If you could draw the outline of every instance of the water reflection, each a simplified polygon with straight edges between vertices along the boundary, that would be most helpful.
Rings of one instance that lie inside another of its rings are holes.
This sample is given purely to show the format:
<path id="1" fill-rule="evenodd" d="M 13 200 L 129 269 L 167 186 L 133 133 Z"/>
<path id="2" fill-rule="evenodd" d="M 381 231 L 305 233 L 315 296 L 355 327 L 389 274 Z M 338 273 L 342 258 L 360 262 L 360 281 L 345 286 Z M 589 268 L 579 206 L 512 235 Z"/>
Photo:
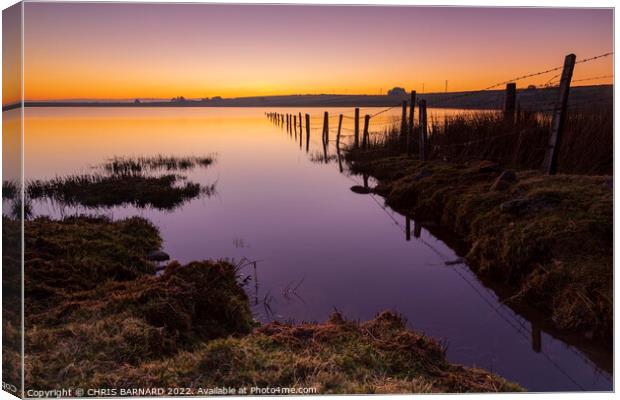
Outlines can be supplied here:
<path id="1" fill-rule="evenodd" d="M 337 141 L 338 122 L 329 120 L 331 142 L 322 139 L 323 110 L 282 109 L 278 112 L 299 116 L 290 124 L 292 133 L 286 130 L 286 121 L 265 116 L 271 109 L 145 109 L 26 109 L 26 179 L 44 179 L 92 172 L 92 165 L 114 157 L 217 154 L 217 162 L 207 168 L 197 168 L 183 172 L 187 180 L 204 186 L 217 182 L 218 196 L 193 198 L 171 211 L 122 204 L 101 210 L 115 219 L 138 214 L 149 219 L 160 228 L 166 253 L 182 262 L 208 258 L 253 261 L 243 268 L 247 283 L 258 320 L 323 321 L 336 308 L 352 319 L 368 320 L 384 309 L 393 309 L 406 316 L 411 327 L 448 343 L 447 357 L 453 362 L 482 367 L 516 381 L 531 390 L 610 390 L 610 375 L 601 371 L 570 343 L 578 342 L 559 335 L 525 311 L 512 309 L 500 303 L 500 289 L 481 282 L 464 264 L 445 265 L 463 256 L 449 238 L 434 228 L 391 211 L 371 189 L 377 184 L 371 177 L 349 175 L 340 152 L 353 142 L 354 121 L 348 118 L 353 109 L 329 109 L 329 116 L 343 114 L 341 141 Z M 586 354 L 602 366 L 611 365 L 609 351 L 592 346 Z M 45 204 L 36 204 L 35 213 L 59 216 L 59 212 Z M 366 190 L 362 196 L 351 190 L 353 185 Z M 71 206 L 63 212 L 81 212 Z M 362 109 L 362 115 L 374 110 Z"/>

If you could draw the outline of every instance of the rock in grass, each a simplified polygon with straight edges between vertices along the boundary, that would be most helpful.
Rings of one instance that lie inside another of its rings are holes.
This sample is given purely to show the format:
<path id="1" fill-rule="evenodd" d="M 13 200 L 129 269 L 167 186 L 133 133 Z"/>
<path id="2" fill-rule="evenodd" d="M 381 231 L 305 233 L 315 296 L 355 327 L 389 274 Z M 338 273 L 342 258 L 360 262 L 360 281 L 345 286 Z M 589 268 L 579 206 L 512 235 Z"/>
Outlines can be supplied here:
<path id="1" fill-rule="evenodd" d="M 147 255 L 147 259 L 150 261 L 162 262 L 170 259 L 170 256 L 166 253 L 160 250 L 156 250 L 149 252 Z"/>
<path id="2" fill-rule="evenodd" d="M 499 177 L 495 180 L 490 189 L 492 191 L 504 190 L 514 183 L 518 181 L 515 173 L 511 170 L 506 170 L 501 173 Z"/>

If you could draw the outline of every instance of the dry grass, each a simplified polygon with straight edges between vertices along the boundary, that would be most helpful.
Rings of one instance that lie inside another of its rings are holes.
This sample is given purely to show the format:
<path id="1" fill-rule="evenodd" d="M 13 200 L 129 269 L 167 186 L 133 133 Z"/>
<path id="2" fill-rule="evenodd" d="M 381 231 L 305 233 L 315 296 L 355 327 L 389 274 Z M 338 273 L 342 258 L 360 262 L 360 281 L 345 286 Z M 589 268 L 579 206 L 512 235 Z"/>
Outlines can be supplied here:
<path id="1" fill-rule="evenodd" d="M 360 325 L 346 321 L 338 314 L 334 314 L 326 323 L 293 325 L 274 323 L 263 326 L 250 335 L 239 338 L 218 339 L 181 354 L 169 361 L 156 361 L 136 367 L 127 366 L 116 374 L 103 377 L 94 383 L 101 386 L 122 387 L 180 386 L 192 388 L 201 387 L 314 387 L 319 394 L 338 393 L 397 393 L 522 391 L 520 387 L 485 371 L 453 365 L 446 361 L 443 349 L 437 342 L 406 329 L 403 319 L 392 313 L 386 311 L 375 319 Z"/>
<path id="2" fill-rule="evenodd" d="M 541 169 L 546 152 L 551 123 L 551 115 L 526 111 L 520 111 L 513 122 L 506 121 L 501 113 L 489 112 L 471 112 L 449 117 L 444 120 L 430 121 L 432 129 L 429 130 L 428 149 L 430 159 L 447 161 L 455 163 L 482 159 L 497 162 L 506 167 L 525 170 Z M 604 103 L 597 107 L 569 110 L 559 154 L 558 173 L 597 175 L 613 174 L 613 109 L 611 104 Z M 406 154 L 406 138 L 399 133 L 401 127 L 395 126 L 383 131 L 371 138 L 370 147 L 393 155 Z M 417 128 L 413 136 L 413 154 L 418 154 L 418 135 Z"/>

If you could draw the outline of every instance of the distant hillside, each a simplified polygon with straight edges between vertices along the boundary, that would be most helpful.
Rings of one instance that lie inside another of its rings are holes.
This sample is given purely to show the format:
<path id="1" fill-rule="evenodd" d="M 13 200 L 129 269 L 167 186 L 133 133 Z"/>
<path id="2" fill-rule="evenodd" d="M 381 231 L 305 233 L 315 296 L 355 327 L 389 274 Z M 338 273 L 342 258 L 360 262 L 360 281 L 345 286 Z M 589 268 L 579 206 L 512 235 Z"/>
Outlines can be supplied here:
<path id="1" fill-rule="evenodd" d="M 225 98 L 217 98 L 201 100 L 145 101 L 138 103 L 127 101 L 47 101 L 26 102 L 25 107 L 374 107 L 384 107 L 398 105 L 404 100 L 408 100 L 409 96 L 367 95 L 321 95 L 298 95 Z M 426 100 L 429 107 L 459 108 L 470 109 L 501 109 L 504 101 L 504 90 L 489 90 L 484 91 L 437 93 L 419 94 L 417 98 Z M 583 86 L 571 88 L 569 103 L 578 104 L 593 102 L 602 103 L 607 102 L 611 103 L 613 98 L 613 85 L 599 85 L 597 86 Z M 542 89 L 518 89 L 518 101 L 522 109 L 532 109 L 549 108 L 557 98 L 557 88 L 546 88 Z M 5 106 L 3 110 L 8 109 L 12 106 Z"/>

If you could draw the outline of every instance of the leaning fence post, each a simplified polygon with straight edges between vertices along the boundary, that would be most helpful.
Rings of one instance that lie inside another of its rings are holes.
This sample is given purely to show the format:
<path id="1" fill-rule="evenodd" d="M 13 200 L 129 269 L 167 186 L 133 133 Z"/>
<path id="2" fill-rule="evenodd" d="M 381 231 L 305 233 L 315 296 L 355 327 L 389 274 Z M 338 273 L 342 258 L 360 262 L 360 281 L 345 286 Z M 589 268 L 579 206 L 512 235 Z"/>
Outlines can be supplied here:
<path id="1" fill-rule="evenodd" d="M 359 108 L 355 108 L 354 127 L 354 146 L 355 148 L 359 148 Z"/>
<path id="2" fill-rule="evenodd" d="M 419 147 L 420 161 L 427 161 L 426 147 L 427 137 L 427 119 L 426 100 L 419 100 L 419 131 L 420 129 Z"/>
<path id="3" fill-rule="evenodd" d="M 367 149 L 369 145 L 369 134 L 368 129 L 370 117 L 368 114 L 366 114 L 364 120 L 363 142 L 363 149 Z"/>
<path id="4" fill-rule="evenodd" d="M 300 135 L 302 132 L 302 115 L 300 111 L 299 113 L 299 125 Z"/>
<path id="5" fill-rule="evenodd" d="M 505 92 L 504 115 L 504 119 L 506 122 L 513 123 L 514 121 L 516 102 L 516 83 L 507 83 Z"/>
<path id="6" fill-rule="evenodd" d="M 309 151 L 310 133 L 310 118 L 309 114 L 306 113 L 305 115 L 306 127 L 306 149 L 307 153 Z"/>
<path id="7" fill-rule="evenodd" d="M 557 164 L 558 158 L 566 116 L 567 105 L 571 81 L 576 58 L 575 54 L 568 54 L 565 58 L 560 84 L 559 93 L 559 98 L 554 108 L 552 123 L 547 152 L 544 162 L 544 168 L 546 173 L 550 175 L 556 174 L 557 170 Z"/>
<path id="8" fill-rule="evenodd" d="M 407 137 L 407 155 L 410 156 L 412 152 L 413 133 L 414 125 L 414 115 L 416 95 L 416 91 L 411 91 L 410 107 L 409 120 L 409 129 Z"/>
<path id="9" fill-rule="evenodd" d="M 407 126 L 407 101 L 403 101 L 402 103 L 402 107 L 401 126 L 400 137 L 403 138 L 406 136 Z"/>

